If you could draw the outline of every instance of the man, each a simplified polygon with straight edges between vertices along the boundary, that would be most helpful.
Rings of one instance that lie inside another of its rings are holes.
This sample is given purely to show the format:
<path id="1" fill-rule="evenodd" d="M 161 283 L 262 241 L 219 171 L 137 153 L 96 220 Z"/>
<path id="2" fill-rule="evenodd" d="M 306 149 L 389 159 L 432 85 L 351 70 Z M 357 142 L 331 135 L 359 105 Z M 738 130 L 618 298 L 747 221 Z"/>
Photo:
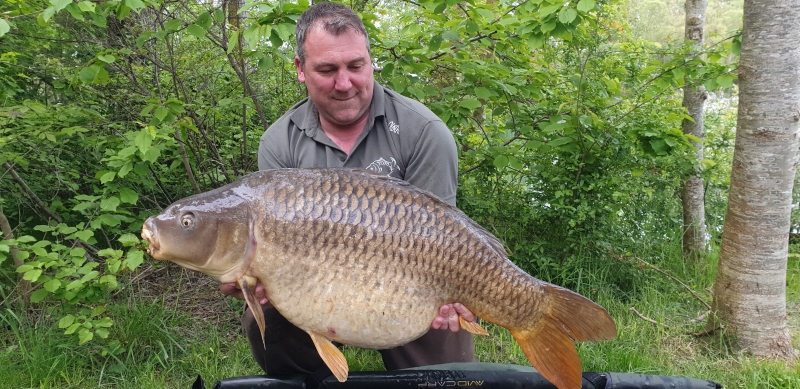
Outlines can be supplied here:
<path id="1" fill-rule="evenodd" d="M 455 205 L 457 178 L 457 151 L 452 135 L 444 123 L 422 104 L 384 88 L 375 82 L 367 32 L 357 14 L 344 5 L 326 2 L 316 4 L 304 12 L 297 23 L 297 54 L 295 62 L 299 81 L 306 84 L 309 97 L 298 103 L 270 127 L 261 138 L 258 156 L 259 169 L 331 167 L 345 167 L 367 169 L 399 178 L 433 193 L 448 203 Z M 306 373 L 321 378 L 330 374 L 317 352 L 308 334 L 291 324 L 270 305 L 262 285 L 258 285 L 255 294 L 264 308 L 266 349 L 262 343 L 261 335 L 251 312 L 247 310 L 241 319 L 254 356 L 261 367 L 269 374 Z M 447 304 L 441 308 L 428 334 L 404 346 L 380 351 L 388 370 L 451 362 L 470 362 L 475 360 L 472 335 L 465 331 L 459 331 L 458 315 L 471 322 L 475 316 L 461 304 Z M 223 292 L 241 299 L 241 293 L 233 283 L 220 286 Z"/>

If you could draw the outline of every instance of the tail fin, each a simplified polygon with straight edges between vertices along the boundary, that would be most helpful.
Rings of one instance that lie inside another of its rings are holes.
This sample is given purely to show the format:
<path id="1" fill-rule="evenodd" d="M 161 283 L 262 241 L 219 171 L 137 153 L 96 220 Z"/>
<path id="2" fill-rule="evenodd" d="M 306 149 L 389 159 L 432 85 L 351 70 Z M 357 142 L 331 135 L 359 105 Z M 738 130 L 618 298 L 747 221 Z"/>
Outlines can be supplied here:
<path id="1" fill-rule="evenodd" d="M 534 328 L 510 330 L 533 366 L 549 381 L 560 389 L 579 389 L 582 384 L 582 367 L 573 341 L 596 341 L 612 339 L 616 336 L 616 325 L 605 309 L 579 294 L 557 286 L 549 284 L 545 286 L 547 299 L 542 306 L 545 311 L 543 317 L 536 323 Z"/>

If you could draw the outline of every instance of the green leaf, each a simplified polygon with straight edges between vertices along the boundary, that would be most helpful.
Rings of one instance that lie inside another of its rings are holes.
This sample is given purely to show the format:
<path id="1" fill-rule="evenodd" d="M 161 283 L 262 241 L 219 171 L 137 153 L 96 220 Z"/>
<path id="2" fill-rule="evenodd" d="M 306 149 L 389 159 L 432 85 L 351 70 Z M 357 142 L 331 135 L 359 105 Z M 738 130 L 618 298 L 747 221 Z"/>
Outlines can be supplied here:
<path id="1" fill-rule="evenodd" d="M 100 206 L 101 210 L 111 212 L 115 212 L 120 203 L 120 199 L 115 196 L 113 196 L 108 198 L 101 200 Z"/>
<path id="2" fill-rule="evenodd" d="M 106 63 L 111 63 L 115 62 L 116 58 L 112 55 L 98 55 L 97 58 L 101 61 L 105 62 Z"/>
<path id="3" fill-rule="evenodd" d="M 577 10 L 576 10 L 572 8 L 564 8 L 559 14 L 558 18 L 560 22 L 565 23 L 563 24 L 568 24 L 575 20 L 578 14 Z"/>
<path id="4" fill-rule="evenodd" d="M 471 20 L 467 21 L 467 22 L 465 26 L 468 33 L 473 34 L 477 33 L 480 29 L 480 28 L 477 23 Z"/>
<path id="5" fill-rule="evenodd" d="M 154 116 L 161 122 L 164 120 L 169 113 L 169 111 L 166 107 L 162 106 L 158 106 L 154 112 Z"/>
<path id="6" fill-rule="evenodd" d="M 65 8 L 70 4 L 72 3 L 72 0 L 50 0 L 49 2 L 53 7 L 55 12 L 61 11 L 61 10 Z"/>
<path id="7" fill-rule="evenodd" d="M 138 194 L 134 191 L 128 188 L 120 188 L 119 190 L 120 200 L 121 202 L 131 204 L 136 204 L 138 201 Z"/>
<path id="8" fill-rule="evenodd" d="M 477 99 L 466 99 L 461 102 L 460 105 L 462 107 L 473 110 L 476 109 L 482 105 Z"/>
<path id="9" fill-rule="evenodd" d="M 107 284 L 109 289 L 113 290 L 117 288 L 118 284 L 115 276 L 113 275 L 107 275 L 100 277 L 101 278 L 97 281 L 101 284 Z"/>
<path id="10" fill-rule="evenodd" d="M 75 317 L 72 315 L 69 315 L 65 316 L 60 319 L 58 327 L 61 329 L 66 328 L 72 326 L 75 321 Z"/>
<path id="11" fill-rule="evenodd" d="M 190 33 L 192 35 L 200 39 L 204 38 L 206 34 L 206 30 L 199 26 L 195 24 L 192 24 L 187 27 L 186 31 Z"/>
<path id="12" fill-rule="evenodd" d="M 81 324 L 79 323 L 73 323 L 65 330 L 64 334 L 69 335 L 74 333 L 77 329 L 81 327 Z"/>
<path id="13" fill-rule="evenodd" d="M 90 271 L 81 278 L 81 282 L 84 283 L 85 283 L 94 279 L 100 274 L 98 271 Z"/>
<path id="14" fill-rule="evenodd" d="M 32 293 L 30 297 L 30 301 L 34 303 L 38 303 L 42 301 L 46 296 L 48 293 L 48 291 L 44 289 L 39 289 Z"/>
<path id="15" fill-rule="evenodd" d="M 8 23 L 3 19 L 0 19 L 0 37 L 1 37 L 10 31 L 10 27 Z"/>
<path id="16" fill-rule="evenodd" d="M 30 264 L 24 264 L 18 267 L 17 266 L 16 272 L 19 273 L 23 273 L 28 271 L 35 268 L 34 267 L 34 266 Z"/>
<path id="17" fill-rule="evenodd" d="M 74 234 L 75 236 L 84 241 L 87 241 L 93 237 L 94 233 L 92 230 L 82 230 L 84 231 L 79 231 Z"/>
<path id="18" fill-rule="evenodd" d="M 207 11 L 200 14 L 195 23 L 196 24 L 205 30 L 208 30 L 211 26 L 212 22 L 211 15 Z"/>
<path id="19" fill-rule="evenodd" d="M 128 254 L 125 261 L 125 265 L 129 270 L 134 270 L 142 263 L 144 259 L 144 255 L 143 251 L 139 250 L 131 250 Z"/>
<path id="20" fill-rule="evenodd" d="M 722 88 L 729 88 L 733 86 L 734 81 L 736 78 L 736 76 L 731 74 L 725 74 L 718 76 L 716 79 L 716 83 Z"/>
<path id="21" fill-rule="evenodd" d="M 115 172 L 103 172 L 103 173 L 99 178 L 102 184 L 112 181 L 115 178 L 116 174 Z"/>
<path id="22" fill-rule="evenodd" d="M 531 50 L 535 50 L 543 46 L 544 43 L 546 38 L 544 35 L 540 34 L 531 34 L 528 38 L 527 43 L 529 47 Z"/>
<path id="23" fill-rule="evenodd" d="M 97 76 L 97 71 L 95 67 L 85 67 L 79 71 L 78 76 L 79 80 L 85 84 L 89 84 L 93 83 Z"/>
<path id="24" fill-rule="evenodd" d="M 6 252 L 6 253 L 10 252 L 10 248 L 9 246 L 4 244 L 0 244 L 0 251 Z"/>
<path id="25" fill-rule="evenodd" d="M 133 168 L 133 163 L 130 161 L 126 161 L 126 162 L 120 169 L 117 174 L 121 178 L 126 176 Z"/>
<path id="26" fill-rule="evenodd" d="M 569 137 L 560 137 L 555 139 L 548 142 L 548 144 L 552 147 L 557 147 L 569 144 L 574 142 L 573 138 Z"/>
<path id="27" fill-rule="evenodd" d="M 73 233 L 77 231 L 77 228 L 72 226 L 68 226 L 61 224 L 60 223 L 58 230 L 59 233 L 66 235 Z"/>
<path id="28" fill-rule="evenodd" d="M 483 8 L 476 8 L 475 11 L 482 17 L 487 20 L 491 20 L 494 19 L 495 15 L 494 14 L 491 10 Z"/>
<path id="29" fill-rule="evenodd" d="M 554 4 L 556 5 L 552 5 L 541 7 L 539 11 L 539 18 L 543 18 L 555 12 L 559 9 L 561 8 L 562 4 Z"/>
<path id="30" fill-rule="evenodd" d="M 164 23 L 164 30 L 169 31 L 176 31 L 180 29 L 183 25 L 183 21 L 180 19 L 175 18 L 177 19 L 172 19 Z"/>
<path id="31" fill-rule="evenodd" d="M 134 246 L 134 245 L 139 243 L 139 239 L 134 234 L 130 233 L 126 233 L 126 234 L 121 235 L 118 239 L 119 242 L 123 244 L 123 246 Z"/>
<path id="32" fill-rule="evenodd" d="M 36 238 L 33 237 L 29 235 L 23 235 L 23 236 L 16 238 L 17 242 L 24 243 L 28 243 L 36 241 Z"/>
<path id="33" fill-rule="evenodd" d="M 118 259 L 112 258 L 111 258 L 107 260 L 106 265 L 109 272 L 113 274 L 116 274 L 119 270 L 123 262 Z M 100 281 L 102 284 L 103 280 L 103 277 L 101 277 Z"/>
<path id="34" fill-rule="evenodd" d="M 80 10 L 84 12 L 93 13 L 95 12 L 95 3 L 92 2 L 87 0 L 88 1 L 83 1 L 77 4 Z"/>
<path id="35" fill-rule="evenodd" d="M 595 4 L 596 5 L 594 0 L 580 0 L 577 5 L 577 10 L 583 12 L 587 12 L 595 8 Z"/>
<path id="36" fill-rule="evenodd" d="M 495 158 L 493 162 L 494 166 L 501 170 L 503 168 L 509 165 L 509 159 L 508 157 L 503 155 L 500 155 Z"/>
<path id="37" fill-rule="evenodd" d="M 86 253 L 86 251 L 84 248 L 80 247 L 77 247 L 70 250 L 70 257 L 84 257 Z"/>
<path id="38" fill-rule="evenodd" d="M 67 285 L 65 289 L 68 291 L 72 290 L 79 287 L 83 285 L 83 282 L 79 279 L 71 282 Z"/>
<path id="39" fill-rule="evenodd" d="M 108 337 L 109 333 L 110 332 L 106 329 L 102 328 L 99 328 L 95 330 L 95 332 L 100 338 L 105 339 Z"/>
<path id="40" fill-rule="evenodd" d="M 94 327 L 99 328 L 107 328 L 112 326 L 113 322 L 111 318 L 107 317 L 103 317 L 103 318 L 97 320 L 93 320 Z"/>
<path id="41" fill-rule="evenodd" d="M 142 155 L 146 154 L 150 147 L 154 138 L 146 129 L 144 129 L 138 132 L 137 132 L 134 138 L 134 143 L 137 147 Z"/>
<path id="42" fill-rule="evenodd" d="M 219 8 L 217 8 L 213 13 L 213 15 L 214 19 L 218 22 L 223 23 L 225 22 L 225 16 L 223 11 Z"/>
<path id="43" fill-rule="evenodd" d="M 149 162 L 155 162 L 160 156 L 161 151 L 159 148 L 155 147 L 151 147 L 142 157 L 143 160 Z"/>
<path id="44" fill-rule="evenodd" d="M 439 50 L 443 41 L 441 34 L 437 34 L 436 36 L 432 37 L 429 43 L 428 48 L 429 52 L 434 52 Z"/>
<path id="45" fill-rule="evenodd" d="M 258 23 L 252 23 L 249 27 L 245 29 L 242 35 L 246 41 L 252 45 L 258 44 L 259 36 L 260 38 L 261 27 Z"/>
<path id="46" fill-rule="evenodd" d="M 79 344 L 84 344 L 92 340 L 95 333 L 85 328 L 79 331 Z"/>
<path id="47" fill-rule="evenodd" d="M 474 90 L 475 94 L 480 98 L 486 100 L 490 99 L 493 95 L 493 92 L 488 89 L 484 87 L 476 87 Z"/>
<path id="48" fill-rule="evenodd" d="M 270 55 L 266 55 L 262 57 L 261 57 L 258 62 L 258 68 L 262 70 L 271 68 L 275 65 Z"/>
<path id="49" fill-rule="evenodd" d="M 42 273 L 42 269 L 33 269 L 26 272 L 25 273 L 23 277 L 24 280 L 29 280 L 27 281 L 35 282 L 39 278 Z"/>
<path id="50" fill-rule="evenodd" d="M 109 214 L 103 214 L 97 217 L 97 219 L 102 223 L 111 226 L 116 226 L 120 224 L 121 222 L 120 220 Z"/>
<path id="51" fill-rule="evenodd" d="M 140 0 L 125 0 L 124 4 L 128 7 L 133 10 L 144 8 L 146 7 L 144 3 Z"/>
<path id="52" fill-rule="evenodd" d="M 238 31 L 232 31 L 228 40 L 227 54 L 228 53 L 229 54 L 237 47 L 238 43 Z M 288 37 L 285 39 L 282 38 L 283 41 L 287 41 Z M 277 30 L 280 32 L 280 29 Z M 278 26 L 279 27 L 283 25 Z"/>

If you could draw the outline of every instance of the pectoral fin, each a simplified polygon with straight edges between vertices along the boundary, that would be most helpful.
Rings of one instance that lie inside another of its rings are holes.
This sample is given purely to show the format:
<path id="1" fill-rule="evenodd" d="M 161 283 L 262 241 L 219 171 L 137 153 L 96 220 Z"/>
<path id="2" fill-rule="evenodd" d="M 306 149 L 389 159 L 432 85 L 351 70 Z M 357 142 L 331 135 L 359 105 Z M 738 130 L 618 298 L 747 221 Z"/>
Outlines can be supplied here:
<path id="1" fill-rule="evenodd" d="M 349 370 L 346 359 L 340 350 L 327 338 L 321 335 L 307 331 L 311 338 L 321 358 L 339 382 L 345 382 L 348 376 L 348 372 Z"/>
<path id="2" fill-rule="evenodd" d="M 468 321 L 463 318 L 463 316 L 459 316 L 459 324 L 461 328 L 469 332 L 474 335 L 489 336 L 488 330 L 486 330 L 475 321 Z"/>
<path id="3" fill-rule="evenodd" d="M 238 280 L 239 286 L 243 293 L 244 298 L 256 321 L 262 336 L 262 342 L 266 350 L 265 337 L 265 321 L 263 311 L 255 295 L 255 289 L 257 282 L 255 278 L 244 276 Z"/>

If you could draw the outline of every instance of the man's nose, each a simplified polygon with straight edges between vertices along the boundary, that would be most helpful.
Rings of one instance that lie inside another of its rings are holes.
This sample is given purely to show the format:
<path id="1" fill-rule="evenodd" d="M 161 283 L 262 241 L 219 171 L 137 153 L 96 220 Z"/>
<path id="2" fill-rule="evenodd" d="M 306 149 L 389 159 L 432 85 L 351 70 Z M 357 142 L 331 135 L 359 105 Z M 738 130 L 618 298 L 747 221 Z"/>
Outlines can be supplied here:
<path id="1" fill-rule="evenodd" d="M 352 86 L 351 77 L 350 73 L 346 70 L 344 70 L 337 73 L 335 80 L 335 89 L 339 91 L 345 91 L 349 90 Z"/>

